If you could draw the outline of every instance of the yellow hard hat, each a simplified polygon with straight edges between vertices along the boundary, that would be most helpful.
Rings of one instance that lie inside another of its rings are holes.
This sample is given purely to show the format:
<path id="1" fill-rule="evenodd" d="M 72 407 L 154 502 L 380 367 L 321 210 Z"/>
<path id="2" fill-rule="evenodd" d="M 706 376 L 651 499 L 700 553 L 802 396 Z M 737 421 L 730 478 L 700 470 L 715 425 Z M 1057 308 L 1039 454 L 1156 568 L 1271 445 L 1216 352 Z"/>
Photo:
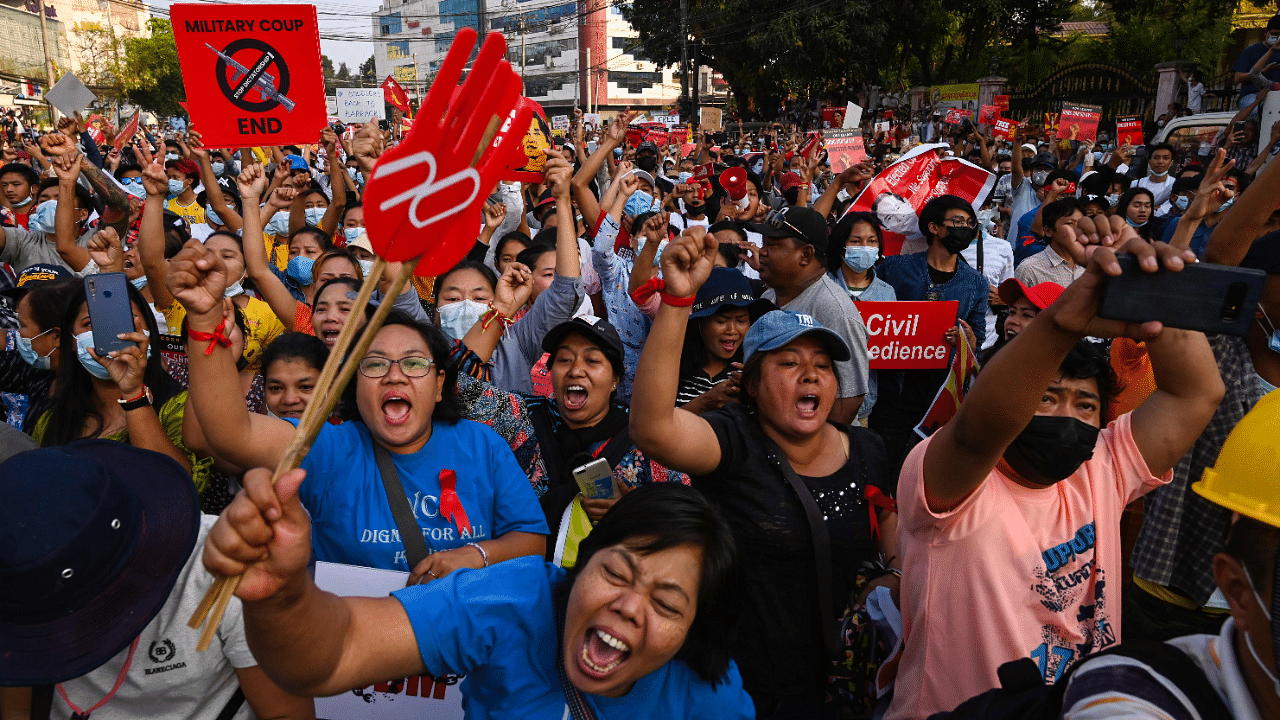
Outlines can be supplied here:
<path id="1" fill-rule="evenodd" d="M 1205 470 L 1201 481 L 1193 484 L 1192 489 L 1207 500 L 1269 525 L 1280 527 L 1280 393 L 1274 392 L 1263 397 L 1257 404 L 1234 428 L 1225 442 L 1214 466 Z"/>

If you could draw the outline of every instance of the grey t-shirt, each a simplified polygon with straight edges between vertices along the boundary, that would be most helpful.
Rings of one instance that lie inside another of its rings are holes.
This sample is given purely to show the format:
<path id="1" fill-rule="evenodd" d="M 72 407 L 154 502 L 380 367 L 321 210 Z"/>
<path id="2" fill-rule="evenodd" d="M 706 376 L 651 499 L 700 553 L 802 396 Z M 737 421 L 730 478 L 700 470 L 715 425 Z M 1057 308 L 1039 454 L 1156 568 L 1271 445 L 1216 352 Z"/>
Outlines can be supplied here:
<path id="1" fill-rule="evenodd" d="M 92 720 L 137 720 L 145 718 L 188 718 L 194 720 L 215 720 L 239 686 L 234 669 L 257 666 L 245 639 L 241 600 L 231 598 L 210 650 L 200 653 L 195 650 L 202 631 L 188 627 L 187 622 L 214 579 L 200 562 L 206 537 L 217 517 L 202 514 L 197 541 L 164 606 L 141 633 L 129 672 L 118 693 L 104 706 L 92 712 Z M 127 647 L 109 661 L 88 674 L 60 684 L 69 699 L 82 709 L 89 709 L 111 691 L 129 653 Z M 54 693 L 51 718 L 69 718 L 72 712 L 58 692 Z M 244 720 L 255 717 L 246 701 L 233 718 Z"/>
<path id="2" fill-rule="evenodd" d="M 0 252 L 0 262 L 8 263 L 13 267 L 15 274 L 19 274 L 28 267 L 37 264 L 52 264 L 72 269 L 59 255 L 53 238 L 43 233 L 29 231 L 20 227 L 5 227 L 5 246 Z M 90 238 L 96 233 L 96 229 L 81 234 L 77 241 L 78 246 L 86 247 Z"/>
<path id="3" fill-rule="evenodd" d="M 540 294 L 528 312 L 505 332 L 493 355 L 493 384 L 509 392 L 519 392 L 531 395 L 536 394 L 530 372 L 542 355 L 542 340 L 553 327 L 571 319 L 583 299 L 582 278 L 569 278 L 557 274 L 547 289 Z"/>
<path id="4" fill-rule="evenodd" d="M 831 330 L 841 337 L 851 349 L 852 359 L 836 363 L 840 381 L 839 398 L 846 398 L 866 395 L 868 388 L 868 337 L 865 325 L 856 307 L 845 291 L 825 273 L 781 309 L 810 315 L 824 327 Z M 763 298 L 776 302 L 776 291 L 771 288 L 763 294 Z"/>

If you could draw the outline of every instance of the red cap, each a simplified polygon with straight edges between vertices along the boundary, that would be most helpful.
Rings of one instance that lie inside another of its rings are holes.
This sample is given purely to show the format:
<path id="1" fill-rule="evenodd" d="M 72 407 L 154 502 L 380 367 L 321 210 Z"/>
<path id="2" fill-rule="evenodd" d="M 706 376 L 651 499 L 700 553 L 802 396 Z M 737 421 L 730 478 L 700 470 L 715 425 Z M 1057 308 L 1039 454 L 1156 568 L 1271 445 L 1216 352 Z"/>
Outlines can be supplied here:
<path id="1" fill-rule="evenodd" d="M 1064 290 L 1062 286 L 1052 282 L 1046 282 L 1028 287 L 1019 280 L 1012 278 L 1001 283 L 998 289 L 998 295 L 1005 304 L 1011 306 L 1019 297 L 1024 297 L 1040 310 L 1044 310 L 1056 301 Z"/>
<path id="2" fill-rule="evenodd" d="M 735 201 L 740 200 L 746 196 L 747 192 L 747 175 L 746 170 L 740 167 L 731 167 L 722 172 L 719 179 L 720 184 L 730 198 Z"/>
<path id="3" fill-rule="evenodd" d="M 785 192 L 803 185 L 803 181 L 799 173 L 793 170 L 786 173 L 782 176 L 780 183 L 783 191 Z"/>

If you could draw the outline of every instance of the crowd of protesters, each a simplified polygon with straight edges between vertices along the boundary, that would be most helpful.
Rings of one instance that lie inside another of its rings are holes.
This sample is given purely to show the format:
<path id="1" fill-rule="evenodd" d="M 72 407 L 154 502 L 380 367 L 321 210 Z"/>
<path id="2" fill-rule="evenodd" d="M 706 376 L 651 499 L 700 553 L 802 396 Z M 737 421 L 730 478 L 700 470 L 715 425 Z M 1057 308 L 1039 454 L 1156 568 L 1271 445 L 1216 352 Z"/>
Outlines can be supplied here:
<path id="1" fill-rule="evenodd" d="M 1169 145 L 1062 141 L 1033 126 L 994 140 L 985 126 L 948 126 L 941 111 L 867 136 L 868 158 L 838 172 L 804 132 L 783 124 L 748 133 L 694 133 L 688 146 L 629 140 L 632 111 L 597 129 L 578 111 L 567 137 L 531 154 L 545 164 L 541 182 L 499 182 L 475 223 L 475 247 L 456 267 L 391 294 L 390 269 L 363 311 L 353 307 L 376 258 L 361 199 L 381 155 L 398 142 L 384 124 L 324 128 L 309 146 L 206 148 L 199 127 L 144 128 L 120 147 L 97 143 L 77 114 L 44 133 L 10 133 L 0 171 L 0 413 L 0 718 L 315 718 L 315 699 L 413 675 L 459 675 L 468 718 L 838 718 L 1015 717 L 1008 704 L 1030 692 L 1063 718 L 1280 718 L 1280 477 L 1280 399 L 1280 292 L 1280 164 L 1256 149 L 1261 88 L 1239 103 L 1253 131 L 1232 127 L 1198 154 Z M 1102 319 L 1098 305 L 1125 252 L 1146 272 L 1175 273 L 1200 260 L 1266 274 L 1256 319 L 1243 337 Z M 954 301 L 947 351 L 978 353 L 981 370 L 951 418 L 927 437 L 918 430 L 949 370 L 874 368 L 868 328 L 856 302 Z M 860 192 L 900 156 L 920 147 L 995 176 L 975 199 L 942 192 L 914 207 L 853 209 Z M 388 598 L 343 598 L 319 590 L 309 571 L 316 560 L 404 573 L 406 586 Z M 93 280 L 123 273 L 132 321 L 110 353 L 92 325 Z M 218 576 L 243 576 L 207 652 L 187 622 Z M 344 328 L 372 336 L 346 388 L 321 387 L 321 374 Z M 299 466 L 276 481 L 309 403 L 342 393 Z M 731 198 L 724 172 L 745 176 L 745 196 Z M 371 331 L 373 308 L 391 302 L 386 322 Z M 899 254 L 889 249 L 888 234 L 908 237 Z"/>

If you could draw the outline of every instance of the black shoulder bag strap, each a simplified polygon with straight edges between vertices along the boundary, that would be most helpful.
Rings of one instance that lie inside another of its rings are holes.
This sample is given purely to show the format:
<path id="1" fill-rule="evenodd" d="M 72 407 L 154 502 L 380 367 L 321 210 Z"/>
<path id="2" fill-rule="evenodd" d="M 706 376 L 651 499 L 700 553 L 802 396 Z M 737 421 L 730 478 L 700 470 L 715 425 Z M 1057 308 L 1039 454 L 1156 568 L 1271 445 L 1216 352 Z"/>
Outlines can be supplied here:
<path id="1" fill-rule="evenodd" d="M 843 649 L 838 641 L 838 631 L 832 599 L 832 586 L 833 568 L 830 540 L 822 514 L 817 506 L 812 494 L 796 473 L 780 448 L 762 431 L 759 435 L 764 439 L 766 455 L 787 480 L 804 509 L 807 517 L 813 549 L 817 579 L 819 611 L 824 643 L 830 660 L 836 663 L 844 658 Z"/>
<path id="2" fill-rule="evenodd" d="M 428 555 L 428 550 L 420 527 L 417 523 L 397 471 L 388 451 L 378 443 L 373 442 L 374 454 L 385 491 L 388 499 L 388 503 L 402 542 L 410 571 Z"/>
<path id="3" fill-rule="evenodd" d="M 217 717 L 216 720 L 231 720 L 238 712 L 245 701 L 245 695 L 242 687 L 238 687 L 227 703 Z"/>
<path id="4" fill-rule="evenodd" d="M 548 478 L 548 487 L 552 484 L 553 479 L 560 477 L 560 464 L 562 460 L 555 451 L 555 430 L 549 414 L 545 406 L 540 403 L 532 404 L 530 415 L 530 420 L 540 447 L 544 465 L 546 469 Z"/>

